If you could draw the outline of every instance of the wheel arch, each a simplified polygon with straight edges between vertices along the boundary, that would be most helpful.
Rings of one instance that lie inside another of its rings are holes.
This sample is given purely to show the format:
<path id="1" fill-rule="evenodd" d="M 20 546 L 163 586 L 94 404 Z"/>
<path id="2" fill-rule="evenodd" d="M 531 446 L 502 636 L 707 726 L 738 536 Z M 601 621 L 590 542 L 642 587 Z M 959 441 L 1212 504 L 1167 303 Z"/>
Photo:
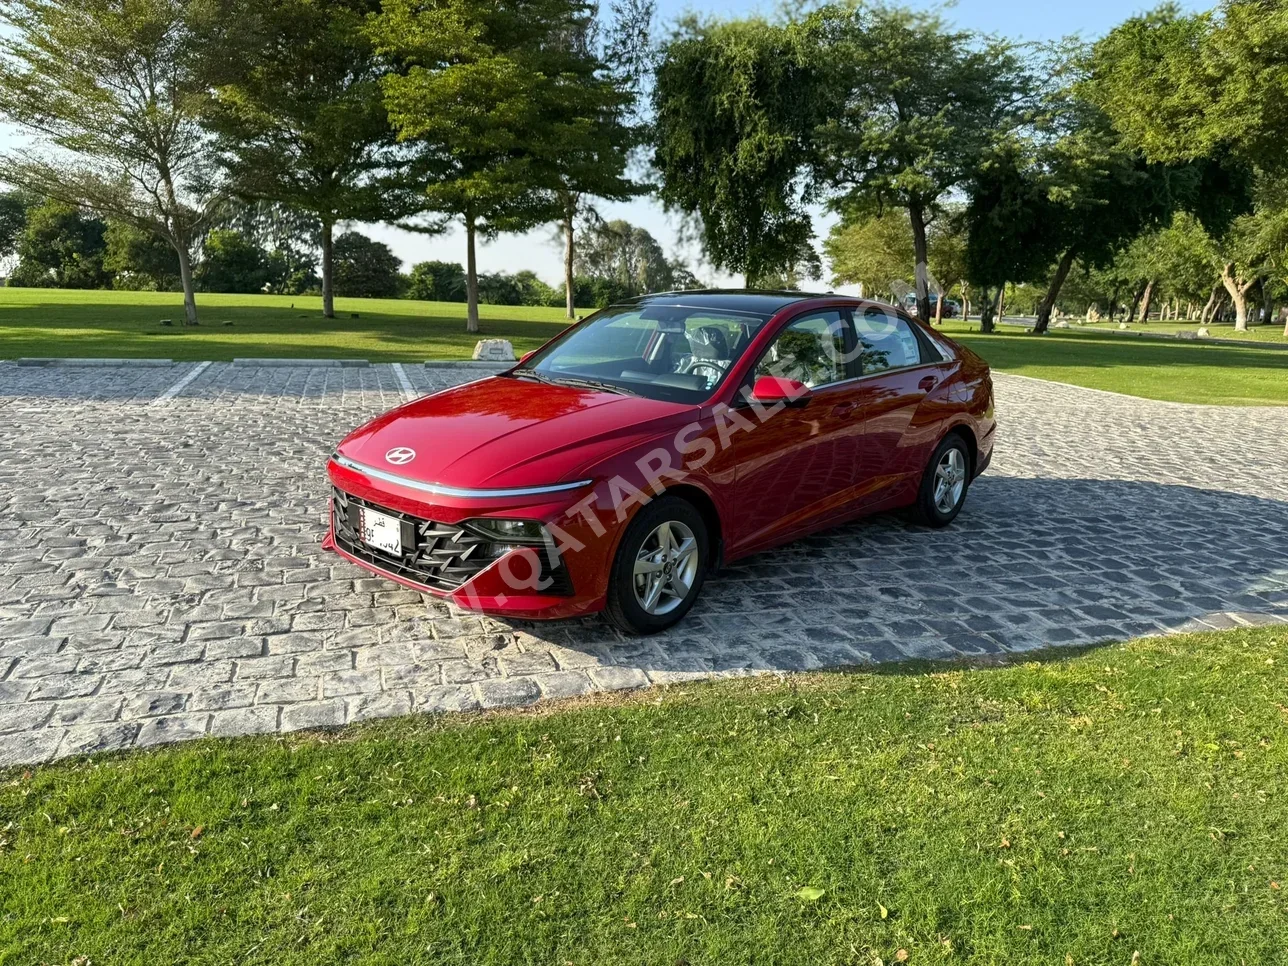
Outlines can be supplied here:
<path id="1" fill-rule="evenodd" d="M 687 501 L 697 509 L 707 527 L 711 550 L 708 568 L 712 572 L 721 565 L 725 548 L 722 524 L 717 506 L 709 494 L 700 487 L 689 483 L 679 482 L 666 487 L 662 495 L 674 495 Z"/>
<path id="2" fill-rule="evenodd" d="M 973 480 L 977 474 L 978 460 L 978 442 L 972 429 L 967 423 L 958 423 L 952 427 L 945 433 L 944 438 L 955 435 L 962 439 L 966 447 L 970 464 L 969 469 L 969 478 Z"/>

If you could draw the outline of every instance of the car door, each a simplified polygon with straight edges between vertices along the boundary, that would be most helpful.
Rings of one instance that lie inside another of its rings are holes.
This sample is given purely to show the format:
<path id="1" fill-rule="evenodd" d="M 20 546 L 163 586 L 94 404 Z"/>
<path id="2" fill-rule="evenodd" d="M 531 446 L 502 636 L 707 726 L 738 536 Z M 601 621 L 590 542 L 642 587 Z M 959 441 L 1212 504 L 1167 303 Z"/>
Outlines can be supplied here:
<path id="1" fill-rule="evenodd" d="M 847 313 L 840 310 L 812 311 L 793 319 L 780 331 L 749 372 L 744 391 L 761 375 L 778 375 L 798 379 L 812 389 L 807 404 L 778 409 L 762 422 L 752 407 L 734 410 L 755 427 L 732 435 L 722 457 L 732 465 L 737 509 L 730 539 L 730 552 L 740 553 L 788 539 L 851 499 L 846 493 L 853 485 L 853 453 L 862 430 L 849 363 L 855 347 Z"/>
<path id="2" fill-rule="evenodd" d="M 931 343 L 917 334 L 912 324 L 895 313 L 874 305 L 855 310 L 853 322 L 857 343 L 856 361 L 859 369 L 857 404 L 863 416 L 863 431 L 857 446 L 856 472 L 870 483 L 860 502 L 864 506 L 890 497 L 895 489 L 919 477 L 935 441 L 932 435 L 908 432 L 922 403 L 944 378 L 943 361 Z"/>

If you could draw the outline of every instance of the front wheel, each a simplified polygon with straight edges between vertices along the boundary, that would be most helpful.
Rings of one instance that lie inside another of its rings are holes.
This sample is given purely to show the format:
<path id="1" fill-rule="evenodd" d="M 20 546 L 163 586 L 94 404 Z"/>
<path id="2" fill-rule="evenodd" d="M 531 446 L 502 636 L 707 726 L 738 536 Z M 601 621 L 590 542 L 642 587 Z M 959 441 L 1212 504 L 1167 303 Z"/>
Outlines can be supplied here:
<path id="1" fill-rule="evenodd" d="M 955 433 L 946 437 L 936 449 L 927 466 L 920 486 L 916 507 L 918 515 L 925 524 L 937 528 L 945 526 L 956 517 L 964 503 L 969 483 L 970 458 L 965 441 Z"/>
<path id="2" fill-rule="evenodd" d="M 687 501 L 677 496 L 664 495 L 642 508 L 629 525 L 616 554 L 610 576 L 606 614 L 614 625 L 629 634 L 652 634 L 677 624 L 693 605 L 702 586 L 709 558 L 709 536 L 701 514 Z"/>

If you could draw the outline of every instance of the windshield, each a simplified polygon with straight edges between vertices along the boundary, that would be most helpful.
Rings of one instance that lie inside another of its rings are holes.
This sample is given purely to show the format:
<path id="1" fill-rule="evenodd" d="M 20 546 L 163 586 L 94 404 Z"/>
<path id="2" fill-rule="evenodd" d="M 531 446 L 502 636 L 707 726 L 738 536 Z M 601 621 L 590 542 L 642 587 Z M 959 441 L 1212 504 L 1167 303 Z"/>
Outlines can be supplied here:
<path id="1" fill-rule="evenodd" d="M 560 384 L 586 385 L 658 399 L 699 403 L 707 398 L 721 383 L 768 317 L 706 308 L 649 305 L 610 308 L 598 313 L 546 348 L 535 354 L 514 373 Z"/>

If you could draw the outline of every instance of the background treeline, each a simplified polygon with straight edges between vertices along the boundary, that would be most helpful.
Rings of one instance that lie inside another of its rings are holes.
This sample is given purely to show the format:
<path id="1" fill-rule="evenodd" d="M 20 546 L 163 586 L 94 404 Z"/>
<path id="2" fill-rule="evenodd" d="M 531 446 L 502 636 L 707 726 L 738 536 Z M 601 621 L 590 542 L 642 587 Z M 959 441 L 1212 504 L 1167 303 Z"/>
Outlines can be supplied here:
<path id="1" fill-rule="evenodd" d="M 717 21 L 690 17 L 662 46 L 654 93 L 654 156 L 664 202 L 698 216 L 705 251 L 714 264 L 757 280 L 790 274 L 812 257 L 812 214 L 823 204 L 840 216 L 823 245 L 836 283 L 859 283 L 877 297 L 899 298 L 911 289 L 923 318 L 931 318 L 934 292 L 952 292 L 978 308 L 986 332 L 1009 296 L 1045 330 L 1057 307 L 1093 314 L 1232 319 L 1239 328 L 1273 315 L 1288 290 L 1288 172 L 1282 147 L 1288 127 L 1288 14 L 1282 0 L 1228 0 L 1213 11 L 1188 15 L 1169 5 L 1127 21 L 1098 41 L 1029 46 L 949 28 L 935 15 L 877 6 L 824 5 L 794 19 Z"/>
<path id="2" fill-rule="evenodd" d="M 824 275 L 813 221 L 824 207 L 839 216 L 823 247 L 834 284 L 857 283 L 876 296 L 912 298 L 927 319 L 950 292 L 978 310 L 985 332 L 1006 307 L 1034 312 L 1041 332 L 1059 309 L 1113 317 L 1231 318 L 1240 328 L 1271 317 L 1288 292 L 1288 175 L 1281 146 L 1288 131 L 1288 0 L 1226 0 L 1213 11 L 1189 15 L 1170 5 L 1128 20 L 1098 41 L 1029 45 L 951 28 L 936 15 L 877 5 L 796 6 L 779 18 L 714 19 L 691 14 L 657 37 L 650 0 L 329 0 L 0 0 L 0 113 L 36 136 L 35 146 L 0 157 L 0 176 L 23 191 L 0 205 L 17 283 L 177 286 L 194 321 L 198 290 L 320 291 L 327 316 L 336 292 L 464 299 L 471 331 L 480 300 L 587 306 L 698 281 L 637 227 L 600 221 L 595 204 L 651 192 L 682 221 L 711 266 L 758 287 L 794 287 Z M 548 225 L 557 232 L 566 258 L 559 292 L 526 272 L 490 276 L 476 271 L 476 239 Z M 403 276 L 388 248 L 343 228 L 353 222 L 385 222 L 433 234 L 454 223 L 465 237 L 463 265 L 424 263 Z"/>
<path id="3" fill-rule="evenodd" d="M 176 252 L 158 238 L 125 222 L 102 218 L 62 202 L 31 198 L 21 191 L 0 192 L 0 216 L 6 233 L 0 239 L 0 276 L 7 272 L 6 285 L 17 287 L 183 291 Z M 227 217 L 203 234 L 194 261 L 193 280 L 195 292 L 322 295 L 318 246 L 320 226 L 309 217 L 300 217 L 274 202 L 231 205 Z M 584 225 L 572 282 L 576 307 L 602 306 L 651 291 L 700 287 L 699 281 L 679 262 L 667 259 L 657 241 L 646 231 L 621 220 Z M 407 274 L 390 248 L 357 232 L 343 231 L 332 240 L 333 294 L 341 297 L 402 298 L 465 303 L 468 290 L 465 268 L 459 263 L 438 260 L 416 263 Z M 477 273 L 478 299 L 483 304 L 563 307 L 566 293 L 542 281 L 529 269 L 511 273 Z"/>

